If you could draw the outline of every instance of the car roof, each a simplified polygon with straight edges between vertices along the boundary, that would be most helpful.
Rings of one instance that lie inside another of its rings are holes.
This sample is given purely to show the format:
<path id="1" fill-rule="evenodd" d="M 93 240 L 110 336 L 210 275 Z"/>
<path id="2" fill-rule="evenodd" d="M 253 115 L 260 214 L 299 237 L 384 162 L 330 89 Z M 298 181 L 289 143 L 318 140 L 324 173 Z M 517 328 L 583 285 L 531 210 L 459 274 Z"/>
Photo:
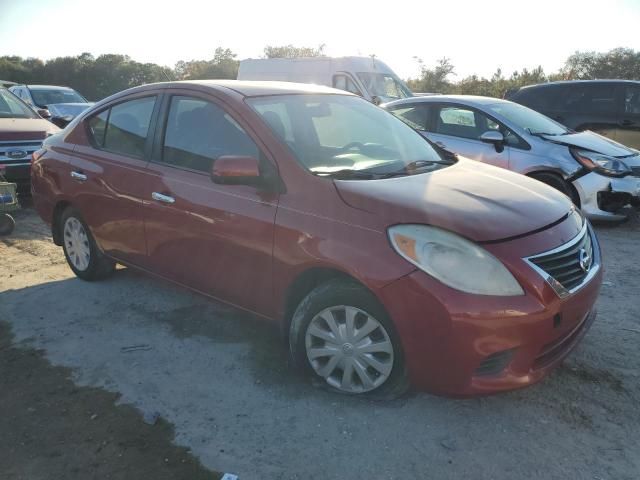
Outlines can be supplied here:
<path id="1" fill-rule="evenodd" d="M 448 102 L 461 104 L 470 106 L 489 105 L 500 103 L 512 103 L 510 101 L 492 97 L 469 95 L 434 95 L 430 96 L 416 96 L 390 102 L 383 105 L 383 107 L 386 107 L 405 104 L 422 103 L 437 103 Z"/>
<path id="2" fill-rule="evenodd" d="M 532 88 L 542 88 L 557 85 L 587 84 L 592 83 L 598 84 L 599 83 L 610 83 L 633 84 L 640 84 L 640 81 L 633 80 L 617 79 L 594 79 L 592 80 L 566 80 L 542 83 L 524 86 L 518 90 L 522 90 Z"/>
<path id="3" fill-rule="evenodd" d="M 296 94 L 335 94 L 355 96 L 348 92 L 341 90 L 319 85 L 277 81 L 250 81 L 228 80 L 187 80 L 185 81 L 159 82 L 135 87 L 118 93 L 117 96 L 150 89 L 165 88 L 178 88 L 190 85 L 196 87 L 202 87 L 209 88 L 220 91 L 232 91 L 245 97 Z"/>
<path id="4" fill-rule="evenodd" d="M 70 87 L 65 86 L 47 85 L 33 85 L 29 84 L 27 85 L 24 84 L 19 86 L 24 86 L 30 89 L 55 89 L 68 90 L 72 90 L 72 88 Z"/>
<path id="5" fill-rule="evenodd" d="M 201 85 L 218 89 L 222 88 L 232 90 L 246 97 L 272 95 L 301 94 L 317 93 L 318 94 L 338 94 L 353 95 L 348 92 L 320 85 L 288 82 L 276 81 L 250 81 L 228 80 L 196 80 L 194 81 L 170 82 L 178 85 L 189 84 Z"/>

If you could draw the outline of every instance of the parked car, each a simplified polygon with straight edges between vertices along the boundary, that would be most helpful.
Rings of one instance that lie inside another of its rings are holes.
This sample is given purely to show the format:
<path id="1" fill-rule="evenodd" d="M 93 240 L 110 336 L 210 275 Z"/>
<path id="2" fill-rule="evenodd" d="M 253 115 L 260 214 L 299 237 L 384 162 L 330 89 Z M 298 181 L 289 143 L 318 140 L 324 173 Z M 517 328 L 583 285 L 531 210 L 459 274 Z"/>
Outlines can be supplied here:
<path id="1" fill-rule="evenodd" d="M 237 80 L 270 81 L 281 81 L 307 83 L 330 86 L 356 94 L 376 104 L 393 100 L 412 96 L 410 89 L 385 63 L 377 59 L 369 57 L 311 57 L 305 58 L 248 59 L 240 61 Z"/>
<path id="2" fill-rule="evenodd" d="M 508 99 L 526 106 L 542 113 L 575 131 L 591 130 L 632 148 L 640 149 L 640 82 L 623 80 L 581 80 L 554 82 L 524 87 L 507 95 Z"/>
<path id="3" fill-rule="evenodd" d="M 434 97 L 418 97 L 389 103 L 382 106 L 416 129 L 424 136 L 441 147 L 466 157 L 527 175 L 551 186 L 565 194 L 591 219 L 618 221 L 627 217 L 622 208 L 630 204 L 637 205 L 640 201 L 640 156 L 638 152 L 591 132 L 575 132 L 531 109 L 509 101 L 486 97 L 445 95 Z"/>
<path id="4" fill-rule="evenodd" d="M 30 163 L 32 153 L 39 149 L 47 136 L 59 131 L 58 127 L 40 117 L 30 108 L 4 87 L 0 87 L 0 170 L 7 181 L 18 184 L 18 194 L 27 194 L 30 189 Z"/>
<path id="5" fill-rule="evenodd" d="M 594 231 L 566 196 L 539 182 L 499 168 L 441 154 L 402 121 L 357 96 L 327 87 L 271 82 L 195 81 L 145 85 L 109 97 L 75 119 L 63 135 L 51 137 L 34 156 L 32 175 L 35 208 L 52 229 L 54 242 L 62 246 L 71 270 L 83 280 L 97 280 L 112 273 L 116 261 L 146 271 L 252 312 L 279 325 L 287 335 L 292 361 L 339 392 L 385 396 L 402 391 L 408 383 L 440 394 L 475 395 L 523 387 L 542 379 L 580 341 L 595 317 L 594 306 L 602 280 L 600 249 Z"/>
<path id="6" fill-rule="evenodd" d="M 19 97 L 26 103 L 36 110 L 47 110 L 51 116 L 49 118 L 46 112 L 39 112 L 46 118 L 59 127 L 63 128 L 74 118 L 92 105 L 92 101 L 91 103 L 76 91 L 68 87 L 45 85 L 17 85 L 9 88 L 10 91 Z"/>

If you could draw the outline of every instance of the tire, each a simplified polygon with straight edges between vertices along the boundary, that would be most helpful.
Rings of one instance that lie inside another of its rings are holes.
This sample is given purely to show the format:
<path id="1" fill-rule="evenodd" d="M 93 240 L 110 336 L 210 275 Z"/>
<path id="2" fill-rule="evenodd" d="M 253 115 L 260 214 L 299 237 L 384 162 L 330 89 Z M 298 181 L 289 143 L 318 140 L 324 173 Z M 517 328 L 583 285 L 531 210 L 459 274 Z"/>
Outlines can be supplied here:
<path id="1" fill-rule="evenodd" d="M 293 364 L 319 381 L 314 382 L 336 392 L 384 400 L 395 398 L 406 392 L 408 388 L 407 374 L 401 345 L 392 322 L 382 306 L 370 291 L 353 281 L 340 279 L 332 280 L 317 287 L 302 300 L 293 315 L 289 332 L 290 356 Z M 331 355 L 321 355 L 329 351 Z"/>
<path id="2" fill-rule="evenodd" d="M 69 206 L 61 215 L 59 227 L 61 233 L 64 253 L 68 264 L 76 276 L 83 280 L 92 281 L 103 279 L 112 274 L 115 269 L 115 262 L 104 255 L 99 249 L 88 227 L 77 210 Z"/>
<path id="3" fill-rule="evenodd" d="M 15 221 L 12 216 L 6 213 L 2 214 L 0 212 L 0 236 L 6 236 L 10 235 L 13 231 L 15 227 Z"/>
<path id="4" fill-rule="evenodd" d="M 530 175 L 531 177 L 559 191 L 569 197 L 576 206 L 580 208 L 580 202 L 576 192 L 573 189 L 563 178 L 558 175 L 553 173 L 542 172 L 540 173 L 535 173 Z"/>

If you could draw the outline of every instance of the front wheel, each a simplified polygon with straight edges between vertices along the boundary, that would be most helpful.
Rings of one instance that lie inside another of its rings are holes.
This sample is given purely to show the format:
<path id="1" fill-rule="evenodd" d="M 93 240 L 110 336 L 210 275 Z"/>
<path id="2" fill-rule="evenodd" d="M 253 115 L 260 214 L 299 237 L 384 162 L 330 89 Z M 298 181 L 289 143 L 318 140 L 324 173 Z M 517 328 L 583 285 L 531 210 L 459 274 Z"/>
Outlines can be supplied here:
<path id="1" fill-rule="evenodd" d="M 295 364 L 310 373 L 332 389 L 342 393 L 356 395 L 361 394 L 392 398 L 404 393 L 408 386 L 402 350 L 393 326 L 384 309 L 372 293 L 362 286 L 350 281 L 331 281 L 316 288 L 300 303 L 293 316 L 289 337 L 291 358 Z"/>
<path id="2" fill-rule="evenodd" d="M 115 262 L 104 255 L 98 248 L 92 236 L 90 231 L 76 209 L 69 207 L 63 213 L 60 220 L 63 240 L 63 248 L 66 259 L 70 267 L 76 276 L 84 280 L 90 281 L 102 279 L 110 275 L 115 270 Z"/>

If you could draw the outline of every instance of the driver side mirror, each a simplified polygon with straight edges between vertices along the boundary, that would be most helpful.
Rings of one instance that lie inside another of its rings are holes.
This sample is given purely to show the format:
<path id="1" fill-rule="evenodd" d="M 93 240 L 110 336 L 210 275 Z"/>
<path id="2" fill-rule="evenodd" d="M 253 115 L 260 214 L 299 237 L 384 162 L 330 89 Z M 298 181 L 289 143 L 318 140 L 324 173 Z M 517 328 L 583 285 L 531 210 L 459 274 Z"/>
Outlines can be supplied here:
<path id="1" fill-rule="evenodd" d="M 225 155 L 217 158 L 213 163 L 210 174 L 212 181 L 217 184 L 238 185 L 251 185 L 255 186 L 260 184 L 261 180 L 260 170 L 258 161 L 255 157 L 249 156 Z"/>
<path id="2" fill-rule="evenodd" d="M 493 144 L 495 148 L 496 152 L 501 153 L 504 149 L 504 143 L 505 139 L 502 133 L 494 130 L 490 130 L 483 133 L 479 138 L 482 142 L 487 143 Z"/>
<path id="3" fill-rule="evenodd" d="M 52 117 L 52 115 L 48 109 L 44 108 L 38 108 L 37 111 L 38 115 L 45 119 L 48 119 Z"/>

